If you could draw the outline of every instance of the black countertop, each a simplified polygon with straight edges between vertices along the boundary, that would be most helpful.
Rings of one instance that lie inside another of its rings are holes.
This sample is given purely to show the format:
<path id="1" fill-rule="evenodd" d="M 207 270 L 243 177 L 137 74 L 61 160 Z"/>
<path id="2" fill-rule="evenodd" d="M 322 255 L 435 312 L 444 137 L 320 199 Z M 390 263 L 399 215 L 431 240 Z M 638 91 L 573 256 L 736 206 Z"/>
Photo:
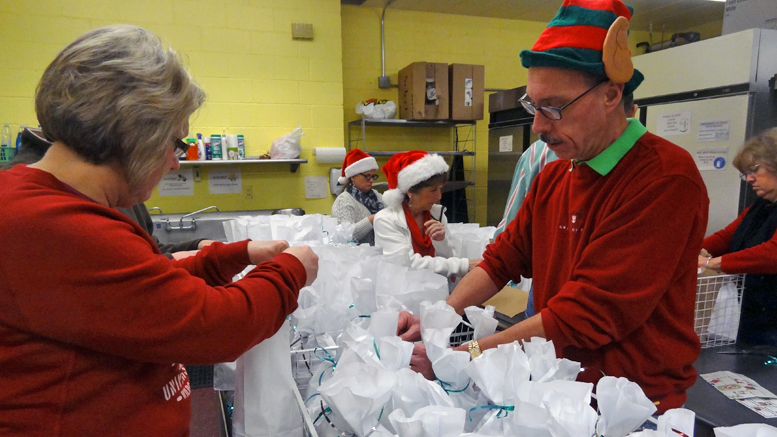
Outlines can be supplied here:
<path id="1" fill-rule="evenodd" d="M 777 347 L 767 346 L 749 347 L 745 345 L 709 348 L 702 350 L 700 356 L 694 364 L 699 375 L 719 371 L 729 371 L 740 374 L 752 379 L 771 392 L 777 394 L 777 366 L 765 364 L 770 355 L 777 356 Z M 688 391 L 688 398 L 684 407 L 696 412 L 696 437 L 712 436 L 712 427 L 731 426 L 746 423 L 763 423 L 777 427 L 777 418 L 767 419 L 734 400 L 730 400 L 702 378 L 698 377 L 696 383 Z M 740 352 L 738 353 L 720 353 L 722 352 Z"/>

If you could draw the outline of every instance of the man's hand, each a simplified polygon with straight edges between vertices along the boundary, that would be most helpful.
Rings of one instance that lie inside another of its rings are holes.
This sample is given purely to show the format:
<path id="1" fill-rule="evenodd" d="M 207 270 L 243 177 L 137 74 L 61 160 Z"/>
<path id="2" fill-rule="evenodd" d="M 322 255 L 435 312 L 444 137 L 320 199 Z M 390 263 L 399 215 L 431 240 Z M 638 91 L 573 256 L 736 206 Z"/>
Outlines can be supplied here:
<path id="1" fill-rule="evenodd" d="M 306 285 L 310 285 L 316 279 L 318 270 L 318 257 L 309 246 L 296 246 L 287 248 L 283 252 L 295 256 L 304 266 L 307 274 Z"/>
<path id="2" fill-rule="evenodd" d="M 406 311 L 402 311 L 399 315 L 397 329 L 397 335 L 404 341 L 412 342 L 421 340 L 420 329 L 420 317 Z"/>
<path id="3" fill-rule="evenodd" d="M 440 222 L 436 220 L 429 220 L 424 223 L 425 232 L 432 240 L 437 241 L 442 241 L 445 237 L 445 229 L 444 225 Z"/>
<path id="4" fill-rule="evenodd" d="M 435 380 L 435 375 L 432 366 L 432 364 L 428 358 L 426 351 L 425 345 L 421 344 L 415 344 L 413 352 L 410 362 L 410 369 L 422 374 L 427 380 Z"/>
<path id="5" fill-rule="evenodd" d="M 274 240 L 272 241 L 250 241 L 248 244 L 248 253 L 251 264 L 255 265 L 259 265 L 260 263 L 272 260 L 274 256 L 289 248 L 289 244 L 284 240 Z"/>

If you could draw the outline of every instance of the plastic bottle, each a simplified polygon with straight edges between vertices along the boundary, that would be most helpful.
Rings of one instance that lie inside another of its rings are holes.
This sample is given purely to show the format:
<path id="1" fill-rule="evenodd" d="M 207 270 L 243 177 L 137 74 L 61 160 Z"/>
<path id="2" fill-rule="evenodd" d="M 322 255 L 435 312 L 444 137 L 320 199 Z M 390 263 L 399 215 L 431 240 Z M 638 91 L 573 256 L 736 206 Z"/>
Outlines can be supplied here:
<path id="1" fill-rule="evenodd" d="M 238 158 L 241 160 L 245 159 L 245 152 L 244 135 L 240 134 L 237 135 L 238 153 Z"/>
<path id="2" fill-rule="evenodd" d="M 188 146 L 186 157 L 186 161 L 194 161 L 198 160 L 198 148 L 195 138 L 186 138 L 186 142 Z"/>
<path id="3" fill-rule="evenodd" d="M 11 138 L 10 127 L 8 123 L 5 123 L 0 134 L 0 162 L 7 162 L 12 160 L 16 156 L 17 152 L 16 148 L 11 145 Z"/>
<path id="4" fill-rule="evenodd" d="M 226 144 L 227 156 L 229 160 L 239 160 L 237 136 L 231 134 L 226 136 L 226 140 L 223 142 Z"/>
<path id="5" fill-rule="evenodd" d="M 205 144 L 205 159 L 209 161 L 212 160 L 212 152 L 211 139 L 209 136 L 205 136 L 204 138 L 203 136 L 203 141 Z"/>
<path id="6" fill-rule="evenodd" d="M 5 147 L 11 147 L 11 136 L 10 127 L 8 123 L 5 123 L 2 129 L 2 133 L 0 135 L 0 146 Z"/>
<path id="7" fill-rule="evenodd" d="M 206 153 L 205 145 L 202 138 L 202 134 L 197 132 L 196 137 L 197 135 L 198 155 L 198 160 L 202 161 L 207 159 L 206 158 L 207 154 Z"/>
<path id="8" fill-rule="evenodd" d="M 223 160 L 222 149 L 222 140 L 220 134 L 211 134 L 211 142 L 212 160 Z"/>
<path id="9" fill-rule="evenodd" d="M 20 125 L 19 131 L 16 138 L 16 148 L 17 152 L 20 150 L 22 142 L 22 136 L 23 130 L 27 127 L 24 125 Z"/>

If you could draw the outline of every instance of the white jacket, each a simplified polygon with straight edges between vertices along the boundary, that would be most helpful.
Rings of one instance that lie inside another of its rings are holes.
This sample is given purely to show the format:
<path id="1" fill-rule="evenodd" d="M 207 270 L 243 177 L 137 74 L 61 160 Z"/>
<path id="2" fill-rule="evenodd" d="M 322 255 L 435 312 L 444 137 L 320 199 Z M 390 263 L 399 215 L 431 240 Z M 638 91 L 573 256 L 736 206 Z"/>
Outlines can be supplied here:
<path id="1" fill-rule="evenodd" d="M 450 234 L 446 226 L 445 238 L 441 241 L 433 241 L 436 257 L 424 256 L 414 253 L 410 231 L 408 227 L 403 208 L 399 207 L 387 207 L 375 215 L 373 223 L 375 235 L 375 245 L 383 248 L 383 253 L 387 255 L 401 253 L 407 253 L 410 257 L 412 268 L 427 269 L 448 277 L 452 275 L 462 276 L 468 272 L 469 260 L 465 258 L 457 258 L 450 240 Z M 431 216 L 440 217 L 443 206 L 435 204 L 431 210 Z M 442 213 L 442 224 L 447 225 L 447 219 Z"/>

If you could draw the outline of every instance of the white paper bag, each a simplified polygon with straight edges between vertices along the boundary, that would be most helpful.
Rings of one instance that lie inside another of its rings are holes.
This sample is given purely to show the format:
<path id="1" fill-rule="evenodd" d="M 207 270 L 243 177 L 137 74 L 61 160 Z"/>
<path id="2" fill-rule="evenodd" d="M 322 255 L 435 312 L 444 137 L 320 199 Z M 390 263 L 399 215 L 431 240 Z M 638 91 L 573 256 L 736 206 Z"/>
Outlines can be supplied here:
<path id="1" fill-rule="evenodd" d="M 285 321 L 277 333 L 254 347 L 238 359 L 236 367 L 237 372 L 233 416 L 233 434 L 237 437 L 297 437 L 303 434 L 302 418 L 294 391 L 297 390 L 291 371 L 289 337 L 290 327 Z"/>

